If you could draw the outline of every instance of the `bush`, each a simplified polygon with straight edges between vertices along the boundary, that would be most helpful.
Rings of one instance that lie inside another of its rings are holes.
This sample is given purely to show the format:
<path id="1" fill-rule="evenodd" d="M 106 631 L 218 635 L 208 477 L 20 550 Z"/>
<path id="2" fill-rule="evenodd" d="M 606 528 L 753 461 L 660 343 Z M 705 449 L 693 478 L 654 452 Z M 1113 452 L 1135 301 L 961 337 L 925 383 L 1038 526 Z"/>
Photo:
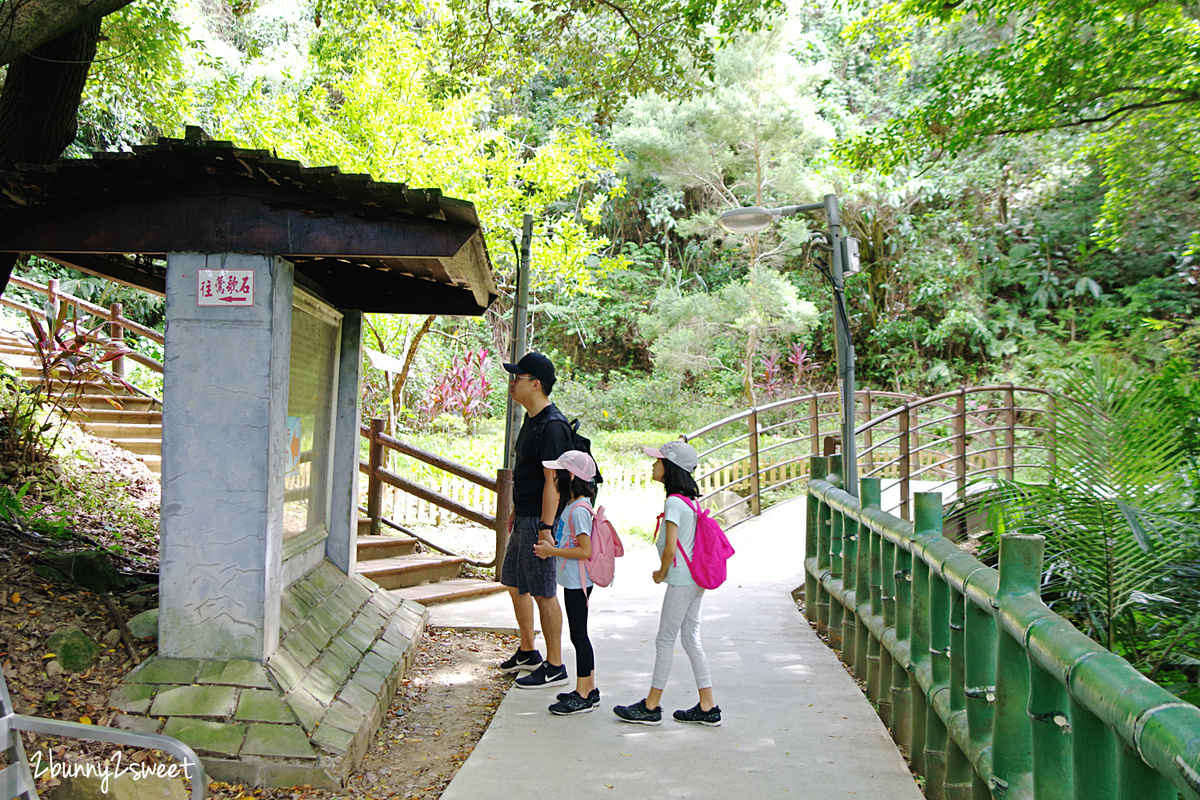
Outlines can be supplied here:
<path id="1" fill-rule="evenodd" d="M 695 391 L 682 388 L 675 379 L 659 376 L 633 377 L 611 372 L 607 381 L 591 386 L 581 381 L 565 379 L 558 383 L 551 398 L 569 419 L 580 418 L 585 426 L 605 431 L 628 430 L 670 430 L 685 433 L 727 415 L 731 408 L 729 401 L 707 396 Z"/>

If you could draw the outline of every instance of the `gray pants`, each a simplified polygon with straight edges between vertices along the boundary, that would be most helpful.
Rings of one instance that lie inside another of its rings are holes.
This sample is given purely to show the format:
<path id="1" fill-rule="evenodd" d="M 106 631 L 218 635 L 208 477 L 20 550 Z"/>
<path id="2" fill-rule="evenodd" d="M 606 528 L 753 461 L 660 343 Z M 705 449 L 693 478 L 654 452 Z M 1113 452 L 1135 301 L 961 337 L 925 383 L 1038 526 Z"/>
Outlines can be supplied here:
<path id="1" fill-rule="evenodd" d="M 698 689 L 710 688 L 712 684 L 708 663 L 699 637 L 700 609 L 705 590 L 698 585 L 668 585 L 664 597 L 656 643 L 656 657 L 651 684 L 652 688 L 661 690 L 665 689 L 671 671 L 675 641 L 678 636 L 689 658 Z"/>

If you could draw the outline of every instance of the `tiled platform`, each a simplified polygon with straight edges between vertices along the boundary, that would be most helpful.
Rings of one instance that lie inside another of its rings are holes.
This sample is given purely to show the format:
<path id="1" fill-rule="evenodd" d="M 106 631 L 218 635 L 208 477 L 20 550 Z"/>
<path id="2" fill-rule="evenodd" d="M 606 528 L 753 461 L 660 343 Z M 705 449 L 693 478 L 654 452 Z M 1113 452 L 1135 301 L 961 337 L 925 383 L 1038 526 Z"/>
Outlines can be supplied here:
<path id="1" fill-rule="evenodd" d="M 123 712 L 117 720 L 118 726 L 176 736 L 196 750 L 213 780 L 264 786 L 310 785 L 338 789 L 364 755 L 403 674 L 410 665 L 429 615 L 421 605 L 398 599 L 360 576 L 346 576 L 327 560 L 286 590 L 281 604 L 281 645 L 265 666 L 251 661 L 154 658 L 139 666 L 111 696 L 109 704 Z"/>

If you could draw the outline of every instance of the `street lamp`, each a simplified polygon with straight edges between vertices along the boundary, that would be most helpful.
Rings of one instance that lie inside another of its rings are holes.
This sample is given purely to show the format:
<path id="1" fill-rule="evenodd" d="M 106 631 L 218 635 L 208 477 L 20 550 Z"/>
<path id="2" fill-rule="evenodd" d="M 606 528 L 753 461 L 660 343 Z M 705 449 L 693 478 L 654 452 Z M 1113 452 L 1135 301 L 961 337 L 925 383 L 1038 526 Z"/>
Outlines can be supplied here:
<path id="1" fill-rule="evenodd" d="M 841 423 L 843 488 L 854 497 L 859 495 L 855 433 L 855 396 L 854 353 L 850 335 L 844 293 L 844 275 L 858 272 L 858 257 L 857 240 L 841 236 L 837 195 L 826 194 L 822 203 L 766 208 L 757 206 L 732 209 L 722 213 L 716 222 L 725 230 L 732 233 L 752 233 L 760 231 L 782 217 L 818 211 L 824 211 L 828 224 L 827 243 L 817 246 L 829 252 L 830 279 L 835 301 L 835 347 L 838 372 Z"/>

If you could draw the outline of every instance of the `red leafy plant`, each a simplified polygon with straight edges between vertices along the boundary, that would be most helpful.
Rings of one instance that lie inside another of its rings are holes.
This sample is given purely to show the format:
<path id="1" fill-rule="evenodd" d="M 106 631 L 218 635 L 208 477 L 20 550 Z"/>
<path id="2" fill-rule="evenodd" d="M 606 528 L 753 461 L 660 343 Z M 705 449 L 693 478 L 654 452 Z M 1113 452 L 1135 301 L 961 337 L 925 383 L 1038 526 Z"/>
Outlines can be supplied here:
<path id="1" fill-rule="evenodd" d="M 761 379 L 755 384 L 762 398 L 769 401 L 800 394 L 807 374 L 817 369 L 821 364 L 813 359 L 803 344 L 794 342 L 790 347 L 787 358 L 781 364 L 781 356 L 777 351 L 763 357 Z"/>
<path id="2" fill-rule="evenodd" d="M 0 438 L 25 453 L 31 461 L 37 461 L 39 453 L 53 451 L 62 429 L 50 422 L 50 415 L 56 411 L 66 417 L 79 410 L 84 393 L 107 393 L 109 403 L 121 408 L 115 390 L 118 386 L 134 394 L 138 390 L 104 366 L 115 359 L 133 352 L 121 342 L 102 336 L 103 323 L 89 330 L 70 312 L 72 307 L 53 298 L 46 303 L 42 317 L 27 308 L 32 330 L 23 334 L 34 349 L 40 381 L 27 383 L 13 376 L 6 376 L 16 396 L 9 407 L 0 412 Z M 50 429 L 58 431 L 50 442 L 43 442 L 41 436 Z"/>
<path id="3" fill-rule="evenodd" d="M 491 357 L 486 348 L 470 350 L 453 358 L 448 369 L 437 378 L 427 397 L 420 403 L 418 410 L 424 423 L 428 423 L 443 413 L 460 416 L 470 432 L 474 430 L 474 421 L 489 411 L 489 400 L 494 388 L 487 376 L 486 369 Z"/>

